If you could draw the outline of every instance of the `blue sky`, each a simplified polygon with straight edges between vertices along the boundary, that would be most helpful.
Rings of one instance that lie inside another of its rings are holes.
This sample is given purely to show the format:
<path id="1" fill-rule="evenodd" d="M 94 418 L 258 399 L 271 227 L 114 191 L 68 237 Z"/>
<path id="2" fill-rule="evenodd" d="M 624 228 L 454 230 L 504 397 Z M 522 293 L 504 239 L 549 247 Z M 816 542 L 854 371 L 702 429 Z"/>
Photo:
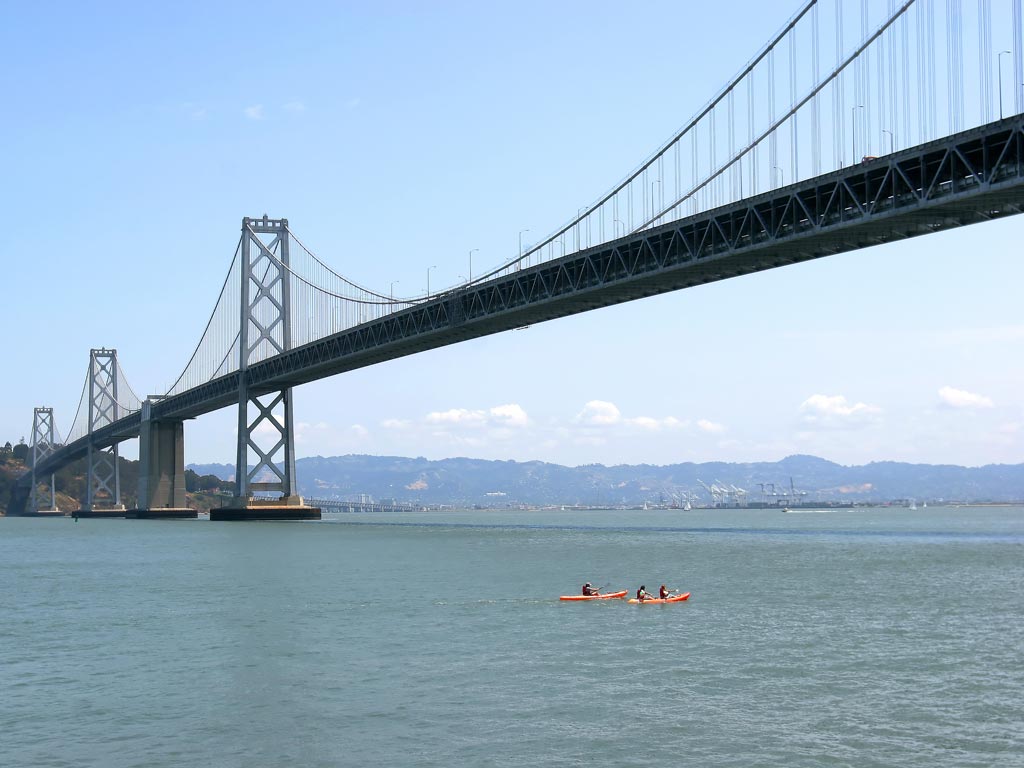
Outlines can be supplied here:
<path id="1" fill-rule="evenodd" d="M 0 32 L 5 119 L 0 122 L 0 196 L 8 220 L 0 247 L 6 273 L 7 363 L 0 401 L 3 440 L 29 436 L 33 406 L 53 406 L 59 429 L 71 426 L 91 347 L 113 347 L 139 395 L 163 392 L 177 377 L 198 340 L 232 258 L 242 216 L 287 217 L 302 241 L 340 272 L 363 284 L 400 295 L 423 294 L 428 266 L 434 290 L 467 276 L 471 248 L 475 274 L 516 254 L 520 229 L 526 242 L 546 234 L 623 177 L 703 106 L 799 6 L 723 0 L 717 3 L 654 2 L 289 4 L 187 3 L 12 4 Z M 975 465 L 1024 461 L 1024 324 L 1019 315 L 1023 220 L 1015 218 L 798 265 L 576 316 L 391 362 L 300 387 L 295 398 L 298 456 L 358 453 L 551 461 L 565 464 L 776 460 L 793 453 L 812 453 L 847 465 L 883 460 Z M 230 408 L 186 424 L 186 461 L 233 461 L 235 413 Z"/>

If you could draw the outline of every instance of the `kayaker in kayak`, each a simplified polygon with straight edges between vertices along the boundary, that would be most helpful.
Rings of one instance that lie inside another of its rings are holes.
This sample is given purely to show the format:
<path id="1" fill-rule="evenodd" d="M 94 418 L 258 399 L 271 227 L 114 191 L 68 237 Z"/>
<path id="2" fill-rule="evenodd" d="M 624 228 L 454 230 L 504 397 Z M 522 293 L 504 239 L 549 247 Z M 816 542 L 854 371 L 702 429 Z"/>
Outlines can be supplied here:
<path id="1" fill-rule="evenodd" d="M 600 594 L 599 589 L 592 587 L 591 583 L 588 582 L 583 585 L 582 590 L 582 596 L 596 596 Z"/>
<path id="2" fill-rule="evenodd" d="M 638 602 L 643 602 L 651 597 L 647 592 L 646 594 L 645 586 L 641 584 L 641 587 L 637 590 L 636 594 L 636 598 Z"/>
<path id="3" fill-rule="evenodd" d="M 671 596 L 671 593 L 664 584 L 660 586 L 659 595 L 660 599 L 665 599 Z"/>

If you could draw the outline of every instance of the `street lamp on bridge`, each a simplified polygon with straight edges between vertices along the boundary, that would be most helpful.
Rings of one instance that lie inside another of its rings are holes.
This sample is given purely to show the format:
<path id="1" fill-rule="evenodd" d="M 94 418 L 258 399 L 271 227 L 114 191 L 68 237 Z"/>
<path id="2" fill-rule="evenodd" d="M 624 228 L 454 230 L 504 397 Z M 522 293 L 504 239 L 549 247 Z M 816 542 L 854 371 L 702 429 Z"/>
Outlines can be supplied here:
<path id="1" fill-rule="evenodd" d="M 436 265 L 431 265 L 433 266 L 428 267 L 426 273 L 426 281 L 427 279 L 426 288 L 426 295 L 428 299 L 430 295 L 430 270 L 436 268 Z"/>
<path id="2" fill-rule="evenodd" d="M 860 109 L 864 109 L 864 105 L 856 105 L 851 108 L 851 140 L 853 157 L 851 159 L 851 165 L 857 165 L 856 137 L 856 110 Z"/>
<path id="3" fill-rule="evenodd" d="M 884 134 L 889 134 L 890 142 L 890 153 L 894 152 L 895 147 L 894 144 L 894 135 L 892 131 L 888 129 L 882 128 L 881 131 Z"/>
<path id="4" fill-rule="evenodd" d="M 1008 49 L 997 53 L 998 86 L 999 94 L 999 113 L 1000 119 L 1003 119 L 1002 80 L 1002 74 L 1001 59 L 1002 55 L 1012 53 Z"/>
<path id="5" fill-rule="evenodd" d="M 392 303 L 394 302 L 393 291 L 393 286 L 401 281 L 395 280 L 395 281 L 391 281 L 390 285 L 389 292 L 390 299 Z"/>
<path id="6" fill-rule="evenodd" d="M 522 238 L 522 234 L 531 231 L 528 229 L 524 229 L 519 231 L 519 259 L 517 262 L 517 270 L 522 268 L 522 257 L 523 253 Z"/>
<path id="7" fill-rule="evenodd" d="M 473 253 L 480 250 L 476 248 L 469 251 L 469 282 L 472 282 L 472 261 Z"/>
<path id="8" fill-rule="evenodd" d="M 576 250 L 579 251 L 581 247 L 582 238 L 580 236 L 580 226 L 582 213 L 589 210 L 589 206 L 585 206 L 578 208 L 577 220 L 575 229 L 576 233 Z M 588 236 L 589 234 L 589 218 L 588 220 Z M 588 238 L 588 246 L 589 244 L 589 236 Z"/>

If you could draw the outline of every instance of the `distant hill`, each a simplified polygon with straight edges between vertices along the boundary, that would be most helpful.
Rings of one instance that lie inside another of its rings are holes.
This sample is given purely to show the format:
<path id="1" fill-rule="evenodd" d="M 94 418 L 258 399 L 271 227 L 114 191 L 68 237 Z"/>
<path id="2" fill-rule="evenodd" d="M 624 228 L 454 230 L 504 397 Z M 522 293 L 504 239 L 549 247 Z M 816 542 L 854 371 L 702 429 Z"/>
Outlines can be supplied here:
<path id="1" fill-rule="evenodd" d="M 552 504 L 613 505 L 670 502 L 685 492 L 696 492 L 705 504 L 712 500 L 700 483 L 734 486 L 747 491 L 747 501 L 771 500 L 772 483 L 776 492 L 789 492 L 792 486 L 806 502 L 886 502 L 891 500 L 1005 502 L 1024 500 L 1024 464 L 969 467 L 882 462 L 847 467 L 814 456 L 794 455 L 777 462 L 739 463 L 714 462 L 667 465 L 589 465 L 570 467 L 542 462 L 491 461 L 461 458 L 432 461 L 422 458 L 351 455 L 297 459 L 296 466 L 300 494 L 309 497 L 355 498 L 364 493 L 377 500 L 388 499 L 426 504 L 497 505 L 508 504 L 548 505 Z M 188 465 L 195 473 L 231 479 L 235 466 L 226 464 Z"/>

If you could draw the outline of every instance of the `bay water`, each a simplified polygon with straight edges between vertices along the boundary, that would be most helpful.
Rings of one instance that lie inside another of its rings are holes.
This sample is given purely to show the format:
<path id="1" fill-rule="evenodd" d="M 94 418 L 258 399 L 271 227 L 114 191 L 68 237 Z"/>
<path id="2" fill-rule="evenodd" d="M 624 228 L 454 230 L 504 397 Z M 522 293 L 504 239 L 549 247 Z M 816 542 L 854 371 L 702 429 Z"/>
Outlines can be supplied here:
<path id="1" fill-rule="evenodd" d="M 1024 507 L 929 508 L 804 511 L 714 510 L 468 511 L 332 515 L 310 524 L 0 518 L 0 766 L 128 767 L 201 766 L 1024 766 Z M 667 586 L 693 592 L 685 604 L 637 606 L 622 601 L 560 602 L 559 594 L 577 594 L 584 580 L 611 589 Z"/>

